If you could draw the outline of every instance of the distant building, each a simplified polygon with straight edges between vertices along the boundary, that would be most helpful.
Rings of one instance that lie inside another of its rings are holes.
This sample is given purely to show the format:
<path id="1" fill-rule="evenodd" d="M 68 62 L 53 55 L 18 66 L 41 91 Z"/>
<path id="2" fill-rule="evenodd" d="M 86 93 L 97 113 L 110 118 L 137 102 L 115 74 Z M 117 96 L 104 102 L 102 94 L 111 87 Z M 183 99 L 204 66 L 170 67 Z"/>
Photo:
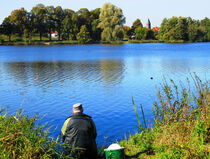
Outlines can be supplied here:
<path id="1" fill-rule="evenodd" d="M 58 35 L 57 31 L 52 31 L 51 34 L 52 39 L 53 38 L 57 38 L 58 36 Z"/>
<path id="2" fill-rule="evenodd" d="M 155 30 L 159 32 L 160 28 L 161 27 L 154 27 L 153 26 L 152 31 L 156 31 Z"/>
<path id="3" fill-rule="evenodd" d="M 147 29 L 151 29 L 151 23 L 149 19 L 148 18 L 148 23 L 146 23 L 146 27 Z"/>

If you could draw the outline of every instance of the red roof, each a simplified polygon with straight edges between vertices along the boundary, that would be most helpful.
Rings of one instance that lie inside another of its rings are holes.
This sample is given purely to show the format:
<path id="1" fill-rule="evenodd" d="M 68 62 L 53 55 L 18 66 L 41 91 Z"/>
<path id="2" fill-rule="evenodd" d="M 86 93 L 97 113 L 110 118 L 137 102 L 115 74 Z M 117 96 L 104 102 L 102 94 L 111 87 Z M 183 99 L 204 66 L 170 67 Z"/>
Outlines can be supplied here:
<path id="1" fill-rule="evenodd" d="M 160 27 L 153 27 L 152 30 L 155 31 L 155 30 L 159 31 L 160 29 Z"/>

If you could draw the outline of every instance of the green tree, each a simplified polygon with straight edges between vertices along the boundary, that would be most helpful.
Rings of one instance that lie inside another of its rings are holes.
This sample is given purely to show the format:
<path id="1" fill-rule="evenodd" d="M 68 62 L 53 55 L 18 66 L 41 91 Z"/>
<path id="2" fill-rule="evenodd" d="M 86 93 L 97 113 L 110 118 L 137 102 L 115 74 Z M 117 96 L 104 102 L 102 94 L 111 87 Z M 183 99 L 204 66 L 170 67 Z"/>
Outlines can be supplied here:
<path id="1" fill-rule="evenodd" d="M 32 35 L 34 28 L 33 24 L 34 18 L 32 14 L 30 13 L 32 12 L 27 12 L 27 17 L 26 15 L 27 18 L 25 23 L 25 27 L 24 32 L 26 39 L 27 37 L 30 42 L 32 38 Z"/>
<path id="2" fill-rule="evenodd" d="M 200 27 L 200 22 L 192 19 L 192 18 L 189 17 L 188 20 L 188 30 L 187 28 L 188 32 L 188 40 L 192 42 L 201 41 L 205 41 L 205 30 L 201 25 Z"/>
<path id="3" fill-rule="evenodd" d="M 161 25 L 160 32 L 159 31 L 159 36 L 160 40 L 182 40 L 187 41 L 188 39 L 188 22 L 187 18 L 183 17 L 178 17 L 180 18 L 174 17 L 168 19 L 164 19 Z"/>
<path id="4" fill-rule="evenodd" d="M 91 19 L 94 20 L 92 19 L 96 20 L 94 19 L 99 19 L 100 11 L 101 9 L 100 8 L 96 8 L 96 9 L 90 11 Z"/>
<path id="5" fill-rule="evenodd" d="M 204 38 L 205 41 L 210 41 L 210 19 L 206 17 L 207 18 L 205 18 L 202 20 L 201 20 L 200 24 L 203 29 L 205 33 Z"/>
<path id="6" fill-rule="evenodd" d="M 160 31 L 159 29 L 158 39 L 160 40 L 164 40 L 163 37 L 164 35 L 167 31 L 167 27 L 168 19 L 166 18 L 164 18 L 161 24 Z"/>
<path id="7" fill-rule="evenodd" d="M 39 33 L 40 39 L 41 41 L 42 39 L 43 34 L 47 31 L 47 27 L 46 18 L 47 20 L 46 14 L 46 10 L 44 6 L 45 5 L 39 4 L 37 5 L 36 6 L 32 8 L 31 13 L 33 17 L 33 23 L 35 30 L 34 28 L 34 32 L 35 32 Z"/>
<path id="8" fill-rule="evenodd" d="M 144 40 L 155 39 L 154 34 L 154 32 L 150 29 L 143 27 L 144 28 L 139 27 L 135 29 L 135 38 L 139 40 Z"/>
<path id="9" fill-rule="evenodd" d="M 62 22 L 62 38 L 65 39 L 69 40 L 70 38 L 70 34 L 73 34 L 73 24 L 72 17 L 74 13 L 75 15 L 75 12 L 74 11 L 69 9 L 65 9 L 64 12 L 65 17 L 63 21 Z"/>
<path id="10" fill-rule="evenodd" d="M 141 19 L 136 19 L 133 23 L 132 27 L 134 30 L 139 27 L 141 27 L 142 29 L 143 26 L 140 20 Z"/>
<path id="11" fill-rule="evenodd" d="M 178 22 L 176 25 L 174 30 L 174 34 L 175 40 L 182 40 L 186 41 L 188 40 L 188 36 L 187 31 L 188 25 L 187 18 L 183 17 L 179 17 Z"/>
<path id="12" fill-rule="evenodd" d="M 20 8 L 22 9 L 18 9 L 13 11 L 12 12 L 10 16 L 10 19 L 11 23 L 15 25 L 15 32 L 16 32 L 21 36 L 23 35 L 26 25 L 27 16 L 27 12 L 24 8 Z"/>
<path id="13" fill-rule="evenodd" d="M 45 14 L 46 18 L 46 22 L 47 30 L 49 37 L 50 42 L 52 38 L 51 36 L 51 32 L 55 30 L 55 22 L 54 18 L 53 18 L 55 13 L 55 9 L 54 6 L 47 6 L 46 8 L 45 6 L 46 12 L 46 16 Z"/>
<path id="14" fill-rule="evenodd" d="M 102 30 L 99 28 L 98 27 L 99 21 L 100 23 L 99 18 L 100 12 L 100 8 L 97 8 L 91 11 L 90 12 L 90 17 L 91 25 L 90 34 L 91 38 L 95 41 L 97 41 L 101 40 L 101 34 Z"/>
<path id="15" fill-rule="evenodd" d="M 112 38 L 113 36 L 114 40 L 123 40 L 123 36 L 124 38 L 123 34 L 123 30 L 122 26 L 118 25 L 116 25 L 112 33 Z"/>
<path id="16" fill-rule="evenodd" d="M 14 25 L 15 24 L 11 23 L 10 16 L 9 16 L 5 18 L 2 23 L 1 27 L 2 31 L 0 31 L 4 34 L 8 36 L 9 41 L 11 41 L 11 35 L 13 34 L 14 30 Z"/>
<path id="17" fill-rule="evenodd" d="M 128 26 L 124 26 L 123 29 L 123 33 L 125 38 L 130 38 L 131 34 L 131 28 Z"/>
<path id="18" fill-rule="evenodd" d="M 89 30 L 91 25 L 90 24 L 91 22 L 90 17 L 90 13 L 88 9 L 86 8 L 81 8 L 81 9 L 76 12 L 76 13 L 78 16 L 78 24 L 79 30 L 82 25 L 86 25 L 87 29 Z"/>
<path id="19" fill-rule="evenodd" d="M 71 38 L 72 40 L 76 40 L 76 37 L 79 31 L 78 17 L 78 15 L 77 14 L 73 14 L 72 17 L 72 24 L 73 22 L 72 31 Z"/>
<path id="20" fill-rule="evenodd" d="M 143 26 L 140 19 L 137 18 L 133 23 L 129 32 L 128 33 L 130 36 L 129 37 L 131 40 L 134 36 L 135 38 L 135 29 L 139 28 L 143 28 Z"/>
<path id="21" fill-rule="evenodd" d="M 102 30 L 99 28 L 98 27 L 99 21 L 100 23 L 99 19 L 96 19 L 92 21 L 91 26 L 92 27 L 91 32 L 91 38 L 95 41 L 100 41 L 101 39 L 101 34 Z"/>
<path id="22" fill-rule="evenodd" d="M 65 16 L 64 12 L 61 6 L 57 6 L 55 9 L 55 13 L 53 17 L 53 18 L 55 22 L 55 28 L 58 33 L 58 40 L 61 40 L 62 26 L 62 21 L 64 20 Z"/>
<path id="23" fill-rule="evenodd" d="M 86 26 L 87 25 L 83 25 L 83 27 L 82 25 L 80 31 L 77 35 L 77 40 L 81 43 L 87 43 L 91 41 L 90 35 Z"/>
<path id="24" fill-rule="evenodd" d="M 98 26 L 100 28 L 103 30 L 101 35 L 102 39 L 103 40 L 108 41 L 112 41 L 120 39 L 122 39 L 121 35 L 123 34 L 123 24 L 125 23 L 125 19 L 123 15 L 122 10 L 119 8 L 118 8 L 110 3 L 105 3 L 101 9 L 101 11 L 99 17 L 100 22 Z"/>

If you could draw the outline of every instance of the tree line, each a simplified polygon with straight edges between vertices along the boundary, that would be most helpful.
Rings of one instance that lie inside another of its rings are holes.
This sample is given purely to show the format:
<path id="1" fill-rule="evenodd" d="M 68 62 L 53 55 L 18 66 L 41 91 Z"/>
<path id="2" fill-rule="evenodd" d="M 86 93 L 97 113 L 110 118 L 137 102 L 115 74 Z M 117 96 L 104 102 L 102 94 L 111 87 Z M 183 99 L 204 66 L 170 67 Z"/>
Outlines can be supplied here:
<path id="1" fill-rule="evenodd" d="M 124 26 L 125 22 L 125 18 L 121 9 L 109 3 L 105 3 L 102 7 L 90 11 L 86 8 L 82 8 L 76 12 L 70 9 L 64 9 L 60 6 L 55 7 L 53 6 L 44 6 L 43 4 L 39 4 L 32 8 L 30 12 L 29 12 L 23 8 L 12 11 L 10 15 L 4 19 L 0 27 L 0 34 L 7 35 L 10 42 L 13 34 L 20 37 L 24 37 L 30 41 L 33 36 L 39 35 L 40 41 L 44 37 L 48 37 L 50 42 L 52 39 L 51 35 L 52 31 L 57 31 L 57 40 L 76 40 L 82 43 L 86 43 L 98 41 L 113 41 L 126 39 L 147 40 L 157 40 L 166 41 L 179 40 L 196 42 L 194 41 L 210 41 L 210 19 L 206 18 L 200 21 L 198 20 L 194 20 L 189 17 L 174 17 L 167 19 L 165 18 L 162 22 L 160 29 L 154 29 L 143 27 L 140 19 L 136 19 L 133 23 L 131 27 L 127 26 Z"/>

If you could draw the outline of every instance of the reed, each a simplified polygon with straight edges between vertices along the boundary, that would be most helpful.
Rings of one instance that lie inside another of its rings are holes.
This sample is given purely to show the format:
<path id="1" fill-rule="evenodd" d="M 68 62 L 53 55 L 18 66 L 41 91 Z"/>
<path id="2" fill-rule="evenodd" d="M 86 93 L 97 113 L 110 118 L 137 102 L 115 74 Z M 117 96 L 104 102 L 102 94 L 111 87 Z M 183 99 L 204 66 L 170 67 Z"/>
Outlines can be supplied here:
<path id="1" fill-rule="evenodd" d="M 4 109 L 0 109 L 0 148 L 1 152 L 0 154 L 0 158 L 9 159 L 22 159 L 53 158 L 68 158 L 64 156 L 63 157 L 61 146 L 62 146 L 58 141 L 59 138 L 55 139 L 51 137 L 48 135 L 49 131 L 50 130 L 46 128 L 45 129 L 46 125 L 35 126 L 35 122 L 38 118 L 38 116 L 33 117 L 29 118 L 27 115 L 23 115 L 22 111 L 20 110 L 15 114 L 17 115 L 8 115 L 8 111 Z"/>
<path id="2" fill-rule="evenodd" d="M 185 86 L 181 81 L 178 84 L 173 81 L 173 79 L 169 79 L 163 78 L 163 82 L 160 86 L 157 93 L 158 101 L 154 102 L 153 112 L 154 116 L 154 120 L 151 124 L 153 128 L 147 128 L 140 132 L 129 136 L 128 140 L 123 140 L 119 143 L 126 148 L 126 154 L 128 158 L 172 158 L 176 159 L 181 158 L 209 158 L 210 152 L 210 113 L 209 109 L 210 95 L 210 82 L 208 81 L 202 82 L 196 74 L 190 76 L 192 83 L 187 77 Z M 138 121 L 139 121 L 139 115 L 134 107 Z M 142 112 L 143 118 L 145 119 L 143 110 Z M 134 104 L 133 97 L 132 99 Z"/>

